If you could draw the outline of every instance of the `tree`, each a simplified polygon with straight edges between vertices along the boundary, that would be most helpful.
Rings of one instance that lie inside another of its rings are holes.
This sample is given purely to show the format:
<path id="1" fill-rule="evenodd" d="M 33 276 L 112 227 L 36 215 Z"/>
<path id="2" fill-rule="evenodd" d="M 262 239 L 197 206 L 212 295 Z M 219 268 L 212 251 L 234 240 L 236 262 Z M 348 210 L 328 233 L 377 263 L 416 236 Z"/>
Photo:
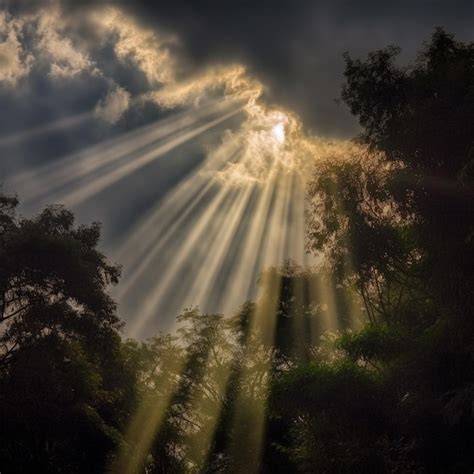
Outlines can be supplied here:
<path id="1" fill-rule="evenodd" d="M 386 391 L 393 394 L 392 416 L 386 432 L 391 446 L 384 455 L 388 461 L 383 470 L 390 472 L 463 472 L 473 465 L 474 416 L 472 411 L 474 379 L 474 326 L 472 318 L 474 296 L 473 183 L 474 45 L 457 42 L 452 36 L 438 29 L 412 66 L 402 69 L 394 62 L 399 50 L 393 47 L 370 54 L 366 62 L 346 57 L 346 82 L 342 97 L 363 126 L 363 134 L 358 138 L 359 150 L 345 160 L 319 167 L 309 188 L 309 248 L 326 254 L 340 281 L 355 285 L 365 303 L 369 322 L 361 332 L 344 334 L 336 344 L 345 360 L 381 378 Z M 373 411 L 375 401 L 368 400 L 365 410 Z"/>
<path id="2" fill-rule="evenodd" d="M 473 308 L 473 268 L 471 263 L 474 257 L 473 231 L 474 199 L 473 177 L 474 163 L 474 144 L 472 138 L 474 134 L 474 44 L 455 41 L 454 37 L 438 28 L 418 56 L 416 63 L 407 69 L 397 68 L 395 58 L 399 50 L 393 47 L 370 54 L 366 62 L 346 57 L 346 84 L 341 95 L 364 129 L 360 140 L 374 150 L 380 151 L 391 166 L 398 165 L 398 171 L 391 174 L 391 182 L 386 188 L 390 200 L 396 204 L 399 213 L 403 218 L 411 217 L 418 251 L 424 254 L 425 274 L 439 298 L 443 297 L 452 309 L 462 311 Z M 441 266 L 444 272 L 436 271 Z"/>
<path id="3" fill-rule="evenodd" d="M 14 213 L 18 200 L 0 194 L 0 285 L 1 291 L 0 415 L 2 422 L 0 457 L 2 467 L 10 472 L 30 472 L 35 469 L 44 472 L 102 472 L 113 450 L 121 441 L 121 432 L 134 397 L 133 374 L 127 367 L 118 330 L 121 325 L 115 313 L 115 304 L 106 292 L 107 284 L 118 282 L 119 267 L 108 264 L 106 258 L 97 249 L 101 230 L 97 224 L 75 227 L 73 214 L 60 207 L 49 207 L 32 219 L 20 218 Z"/>

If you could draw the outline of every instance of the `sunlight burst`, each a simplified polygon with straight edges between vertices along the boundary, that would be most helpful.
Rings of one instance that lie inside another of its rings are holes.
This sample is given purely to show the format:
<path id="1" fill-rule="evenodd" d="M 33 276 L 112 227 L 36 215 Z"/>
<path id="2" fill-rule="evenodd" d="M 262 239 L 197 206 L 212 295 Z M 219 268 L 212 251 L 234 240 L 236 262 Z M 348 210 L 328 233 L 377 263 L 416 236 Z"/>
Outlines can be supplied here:
<path id="1" fill-rule="evenodd" d="M 281 144 L 283 144 L 285 140 L 285 126 L 283 122 L 279 122 L 279 123 L 275 125 L 272 129 L 272 134 L 277 141 Z"/>

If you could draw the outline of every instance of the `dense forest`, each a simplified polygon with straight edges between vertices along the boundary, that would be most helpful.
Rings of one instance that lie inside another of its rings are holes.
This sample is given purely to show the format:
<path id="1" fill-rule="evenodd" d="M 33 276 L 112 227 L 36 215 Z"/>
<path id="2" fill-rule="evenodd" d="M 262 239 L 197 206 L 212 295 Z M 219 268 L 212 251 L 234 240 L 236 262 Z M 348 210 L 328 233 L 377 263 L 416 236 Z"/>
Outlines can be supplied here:
<path id="1" fill-rule="evenodd" d="M 193 307 L 178 316 L 178 332 L 157 335 L 145 342 L 126 339 L 108 288 L 119 281 L 121 271 L 99 251 L 100 225 L 76 226 L 72 212 L 57 206 L 48 207 L 35 217 L 19 217 L 17 197 L 0 194 L 0 469 L 2 473 L 191 473 L 195 472 L 342 473 L 471 473 L 474 463 L 474 45 L 462 43 L 439 28 L 410 67 L 398 67 L 396 46 L 371 53 L 365 61 L 347 57 L 342 98 L 363 127 L 354 156 L 317 164 L 307 191 L 307 251 L 324 256 L 324 264 L 315 272 L 287 262 L 260 275 L 261 296 L 254 302 L 244 302 L 237 315 L 205 314 Z M 335 323 L 329 332 L 325 323 L 329 314 Z M 311 289 L 324 288 L 316 300 Z"/>

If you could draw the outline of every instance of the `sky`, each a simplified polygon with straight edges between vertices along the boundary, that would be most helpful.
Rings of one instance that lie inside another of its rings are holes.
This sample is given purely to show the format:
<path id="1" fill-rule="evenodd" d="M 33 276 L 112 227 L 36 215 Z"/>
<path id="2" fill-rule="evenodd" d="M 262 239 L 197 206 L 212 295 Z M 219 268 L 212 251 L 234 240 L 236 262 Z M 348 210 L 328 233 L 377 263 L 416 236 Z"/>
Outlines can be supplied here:
<path id="1" fill-rule="evenodd" d="M 103 250 L 125 267 L 122 285 L 115 292 L 120 312 L 134 336 L 146 337 L 158 328 L 168 328 L 184 304 L 196 304 L 206 310 L 234 310 L 237 302 L 253 296 L 259 270 L 286 257 L 305 263 L 303 209 L 305 179 L 322 156 L 339 156 L 352 148 L 348 140 L 359 132 L 358 124 L 338 98 L 344 79 L 344 51 L 355 57 L 365 57 L 370 51 L 394 44 L 401 46 L 400 64 L 407 64 L 438 25 L 465 41 L 473 41 L 474 1 L 403 0 L 396 2 L 334 0 L 330 1 L 146 1 L 0 0 L 0 181 L 7 192 L 18 192 L 25 216 L 50 203 L 62 203 L 74 210 L 79 222 L 103 222 Z"/>

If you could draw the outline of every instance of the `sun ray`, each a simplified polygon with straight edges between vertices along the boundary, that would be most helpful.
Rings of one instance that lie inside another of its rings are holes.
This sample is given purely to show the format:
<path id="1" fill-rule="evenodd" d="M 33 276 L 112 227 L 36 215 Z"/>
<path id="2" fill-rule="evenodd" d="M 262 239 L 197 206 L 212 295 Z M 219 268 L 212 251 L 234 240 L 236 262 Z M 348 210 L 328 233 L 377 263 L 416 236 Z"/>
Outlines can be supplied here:
<path id="1" fill-rule="evenodd" d="M 135 281 L 143 271 L 154 259 L 165 244 L 169 241 L 192 214 L 198 208 L 209 193 L 219 185 L 205 174 L 207 169 L 219 169 L 226 161 L 220 156 L 214 156 L 209 158 L 190 175 L 154 206 L 151 210 L 130 233 L 129 237 L 114 253 L 114 258 L 129 268 L 133 268 L 132 272 L 124 275 L 125 281 L 120 287 L 117 295 L 122 296 Z M 233 154 L 237 154 L 239 150 L 233 150 Z"/>
<path id="2" fill-rule="evenodd" d="M 271 209 L 272 199 L 277 190 L 274 180 L 269 180 L 260 191 L 260 195 L 257 206 L 254 211 L 251 219 L 243 246 L 243 252 L 239 257 L 237 266 L 233 271 L 234 277 L 229 291 L 225 291 L 225 302 L 223 306 L 224 315 L 236 311 L 237 305 L 241 303 L 242 296 L 249 297 L 254 283 L 251 277 L 258 273 L 257 266 L 259 253 L 265 244 L 267 235 L 266 228 L 267 222 L 271 217 Z"/>
<path id="3" fill-rule="evenodd" d="M 142 149 L 190 127 L 220 111 L 224 112 L 231 104 L 227 101 L 209 103 L 196 110 L 189 110 L 155 122 L 117 137 L 79 151 L 51 163 L 18 174 L 11 179 L 11 185 L 18 189 L 26 188 L 24 195 L 25 202 L 61 194 L 67 186 L 74 186 L 82 178 L 89 176 L 96 180 L 96 173 L 101 170 L 107 172 L 107 167 L 120 160 L 133 158 Z M 33 188 L 25 185 L 33 180 L 38 184 Z"/>
<path id="4" fill-rule="evenodd" d="M 268 237 L 266 248 L 264 248 L 263 269 L 267 268 L 272 265 L 280 265 L 283 259 L 288 222 L 287 221 L 291 191 L 291 177 L 285 176 L 281 181 L 279 185 L 279 194 L 274 213 L 275 217 L 268 232 L 269 238 Z M 275 319 L 275 315 L 270 311 L 267 316 L 264 311 L 257 311 L 252 322 L 252 329 L 257 332 L 261 333 L 264 343 L 268 345 L 273 344 L 273 336 Z M 271 299 L 275 299 L 279 290 L 271 288 L 275 295 Z M 262 282 L 261 288 L 266 288 L 265 282 Z M 262 277 L 266 279 L 265 272 Z"/>
<path id="5" fill-rule="evenodd" d="M 179 135 L 158 147 L 147 152 L 109 173 L 98 180 L 95 180 L 87 185 L 71 193 L 67 194 L 63 201 L 67 206 L 74 206 L 97 194 L 101 191 L 148 164 L 168 153 L 175 148 L 196 137 L 234 116 L 241 111 L 241 107 L 194 129 Z"/>
<path id="6" fill-rule="evenodd" d="M 136 474 L 138 468 L 143 465 L 155 437 L 163 421 L 170 403 L 175 392 L 178 384 L 173 377 L 166 377 L 160 388 L 161 396 L 157 397 L 153 405 L 140 401 L 137 412 L 133 415 L 125 434 L 125 442 L 118 453 L 117 457 L 113 462 L 108 472 L 120 474 Z M 182 358 L 171 358 L 166 369 L 173 374 L 181 374 L 185 362 Z M 129 448 L 133 447 L 133 451 Z"/>
<path id="7" fill-rule="evenodd" d="M 192 440 L 190 447 L 194 454 L 193 458 L 197 464 L 198 469 L 205 466 L 201 465 L 207 457 L 211 446 L 210 444 L 217 425 L 222 405 L 224 395 L 230 374 L 230 366 L 224 367 L 216 363 L 215 359 L 215 354 L 209 354 L 206 364 L 205 374 L 212 380 L 219 380 L 219 384 L 216 388 L 215 398 L 212 413 L 208 413 L 208 417 L 201 428 L 198 438 Z M 278 205 L 275 206 L 276 218 L 272 220 L 274 227 L 284 225 L 288 216 L 288 207 L 290 202 L 291 186 L 290 182 L 287 182 L 282 195 L 278 201 Z M 228 238 L 222 238 L 223 244 L 219 246 L 216 257 L 212 259 L 210 266 L 212 270 L 210 273 L 216 276 L 218 267 L 222 259 L 222 255 L 228 250 L 229 246 Z M 237 207 L 241 210 L 232 213 L 229 226 L 223 225 L 226 229 L 226 234 L 230 236 L 234 233 L 236 224 L 240 218 L 245 209 L 245 201 L 249 200 L 244 198 L 244 202 Z M 204 412 L 204 407 L 209 407 L 206 394 L 198 394 L 190 410 L 190 416 Z M 282 257 L 285 245 L 284 241 L 279 241 L 276 245 L 278 249 L 278 256 Z M 206 282 L 200 292 L 195 296 L 198 300 L 206 294 L 207 288 Z M 261 208 L 267 205 L 268 199 L 262 199 L 263 205 L 259 206 Z M 249 188 L 245 194 L 250 194 L 250 186 Z M 212 281 L 212 278 L 207 278 L 207 281 Z M 198 276 L 196 281 L 201 281 Z M 269 193 L 265 189 L 267 196 Z M 193 289 L 190 294 L 194 294 Z"/>
<path id="8" fill-rule="evenodd" d="M 209 403 L 208 394 L 198 392 L 188 412 L 191 419 L 206 412 L 207 416 L 202 425 L 198 437 L 191 440 L 190 445 L 194 460 L 199 469 L 208 456 L 213 435 L 217 426 L 230 374 L 231 365 L 218 360 L 220 356 L 214 351 L 210 351 L 206 360 L 203 375 L 208 380 L 216 382 L 213 392 L 213 403 Z M 195 284 L 188 293 L 199 302 L 209 289 L 209 285 L 218 275 L 218 268 L 222 261 L 223 254 L 228 250 L 234 229 L 245 211 L 251 194 L 255 191 L 254 186 L 248 186 L 240 191 L 235 204 L 230 211 L 226 222 L 222 224 L 223 232 L 219 232 L 218 238 L 221 242 L 209 264 L 204 265 L 203 269 L 209 268 L 210 278 L 203 272 L 202 276 L 206 278 L 201 293 L 195 293 L 200 281 L 200 274 L 196 275 Z"/>
<path id="9" fill-rule="evenodd" d="M 165 394 L 160 401 L 159 405 L 153 408 L 151 413 L 142 405 L 134 418 L 130 426 L 127 439 L 136 439 L 140 440 L 136 444 L 139 448 L 128 458 L 122 453 L 117 464 L 123 471 L 119 472 L 134 472 L 134 469 L 141 464 L 152 442 L 154 435 L 159 431 L 164 415 L 174 393 L 175 387 L 171 386 L 162 388 Z M 214 210 L 218 208 L 220 201 L 232 200 L 231 205 L 226 209 L 229 211 L 224 214 L 224 220 L 220 223 L 223 229 L 225 234 L 230 233 L 228 224 L 232 227 L 244 211 L 252 190 L 252 186 L 248 186 L 238 191 L 222 188 L 219 196 L 213 203 L 210 213 L 208 209 L 204 219 L 200 221 L 200 228 L 205 232 L 208 219 L 216 218 Z M 192 240 L 193 243 L 203 233 L 198 229 Z M 172 368 L 180 372 L 183 368 L 183 364 Z M 188 242 L 189 250 L 193 249 L 191 242 Z M 174 273 L 171 268 L 169 276 L 173 277 Z M 155 293 L 155 300 L 158 300 Z M 212 435 L 211 430 L 208 435 Z"/>
<path id="10" fill-rule="evenodd" d="M 213 181 L 209 181 L 196 192 L 192 190 L 187 199 L 183 198 L 179 207 L 175 211 L 170 205 L 160 208 L 160 216 L 168 214 L 171 218 L 160 224 L 160 229 L 165 229 L 163 233 L 159 234 L 156 239 L 149 239 L 152 241 L 144 244 L 141 249 L 137 249 L 137 255 L 134 255 L 134 264 L 130 263 L 127 265 L 134 270 L 124 275 L 125 280 L 120 286 L 116 294 L 117 299 L 121 299 L 126 295 L 139 278 L 155 260 L 159 253 L 171 240 L 190 216 L 194 210 L 198 208 L 214 185 Z"/>
<path id="11" fill-rule="evenodd" d="M 286 258 L 299 265 L 296 269 L 296 273 L 291 275 L 290 285 L 290 289 L 293 299 L 288 316 L 291 318 L 291 339 L 292 343 L 291 348 L 292 355 L 303 361 L 307 354 L 308 330 L 309 322 L 306 304 L 309 303 L 308 293 L 307 289 L 309 276 L 304 266 L 305 260 L 305 250 L 304 246 L 305 232 L 304 209 L 304 184 L 299 173 L 293 173 L 293 179 L 292 194 L 290 200 L 291 211 L 288 224 L 290 234 L 287 240 Z"/>
<path id="12" fill-rule="evenodd" d="M 286 250 L 287 258 L 291 258 L 304 267 L 305 257 L 305 250 L 304 246 L 305 240 L 305 229 L 304 210 L 305 206 L 304 187 L 304 183 L 299 173 L 298 172 L 294 172 L 292 177 L 294 181 L 292 187 L 292 195 L 290 199 L 291 215 L 289 218 L 289 229 L 291 234 L 288 240 L 288 245 Z"/>
<path id="13" fill-rule="evenodd" d="M 8 146 L 31 139 L 40 135 L 54 131 L 67 129 L 81 124 L 93 118 L 95 112 L 91 111 L 88 111 L 77 114 L 52 121 L 46 124 L 40 125 L 32 128 L 11 133 L 11 134 L 0 136 L 0 147 Z"/>
<path id="14" fill-rule="evenodd" d="M 229 197 L 229 205 L 224 208 L 222 219 L 217 209 L 214 215 L 216 232 L 209 231 L 193 244 L 212 248 L 211 252 L 207 249 L 197 273 L 193 273 L 194 282 L 191 289 L 186 289 L 186 281 L 180 280 L 181 291 L 179 298 L 181 302 L 189 302 L 190 306 L 195 302 L 203 301 L 202 293 L 208 290 L 212 280 L 217 277 L 217 273 L 225 253 L 231 243 L 235 228 L 243 216 L 252 192 L 252 186 L 247 186 L 238 192 L 235 198 Z M 170 227 L 158 241 L 151 252 L 141 263 L 138 269 L 142 271 L 146 265 L 151 265 L 161 249 L 166 245 L 171 245 L 176 233 L 179 229 L 179 225 Z M 191 212 L 196 201 L 195 197 L 191 206 L 184 211 Z M 194 259 L 198 258 L 196 251 L 192 252 L 190 247 Z M 162 285 L 164 281 L 159 281 L 157 285 Z M 157 291 L 155 286 L 150 293 Z M 166 275 L 173 276 L 168 270 Z M 134 280 L 138 275 L 134 275 Z M 214 241 L 218 243 L 213 245 Z M 185 258 L 182 263 L 186 262 Z"/>
<path id="15" fill-rule="evenodd" d="M 233 424 L 234 436 L 234 442 L 231 448 L 231 456 L 239 465 L 235 466 L 236 470 L 244 469 L 250 472 L 258 472 L 260 468 L 261 453 L 265 428 L 265 404 L 272 358 L 271 354 L 273 343 L 277 304 L 280 287 L 280 281 L 276 272 L 264 272 L 262 286 L 264 292 L 261 296 L 250 320 L 250 337 L 247 348 L 254 355 L 260 351 L 262 356 L 259 368 L 254 367 L 245 367 L 241 375 L 242 379 L 242 385 L 247 387 L 257 384 L 249 395 L 242 392 L 238 394 L 235 408 Z M 291 185 L 286 175 L 280 184 L 276 202 L 271 221 L 270 235 L 282 235 L 277 232 L 286 226 Z M 285 242 L 283 238 L 268 242 L 264 250 L 264 262 L 271 262 L 274 255 L 283 256 Z M 255 370 L 259 370 L 259 375 L 255 381 Z M 242 451 L 246 453 L 245 460 L 241 455 Z"/>
<path id="16" fill-rule="evenodd" d="M 314 303 L 315 315 L 311 320 L 312 343 L 317 344 L 322 334 L 325 332 L 339 329 L 339 317 L 337 309 L 335 290 L 333 283 L 323 272 L 319 272 L 310 283 L 310 298 Z"/>
<path id="17" fill-rule="evenodd" d="M 223 187 L 215 196 L 210 204 L 199 217 L 192 229 L 192 233 L 187 236 L 181 246 L 177 255 L 173 255 L 173 260 L 171 264 L 167 269 L 166 273 L 163 278 L 159 281 L 159 287 L 145 299 L 140 313 L 130 326 L 130 333 L 135 336 L 139 334 L 146 322 L 157 309 L 157 305 L 161 298 L 165 295 L 173 281 L 178 271 L 195 250 L 196 245 L 205 234 L 215 218 L 219 209 L 231 194 L 231 189 Z"/>
<path id="18" fill-rule="evenodd" d="M 238 192 L 237 197 L 233 199 L 233 204 L 222 223 L 223 235 L 221 231 L 217 234 L 221 242 L 217 251 L 217 255 L 213 260 L 211 266 L 214 270 L 218 269 L 222 257 L 228 248 L 229 243 L 228 239 L 232 236 L 236 226 L 245 210 L 251 194 L 253 190 L 253 186 L 246 186 Z M 152 437 L 154 433 L 158 430 L 165 409 L 163 404 L 153 416 L 145 421 L 143 416 L 137 415 L 135 424 L 137 428 L 142 423 L 146 423 L 142 437 L 143 439 Z M 209 443 L 214 431 L 219 413 L 220 407 L 218 403 L 214 416 L 210 419 L 200 440 L 199 444 L 201 455 L 205 456 L 209 448 Z M 284 198 L 285 202 L 285 206 L 276 206 L 277 217 L 272 220 L 273 225 L 272 229 L 276 230 L 276 224 L 278 220 L 280 225 L 284 222 L 284 214 L 287 207 L 286 201 L 289 194 L 288 191 Z M 225 390 L 229 373 L 221 374 L 223 378 L 221 390 Z M 147 446 L 150 441 L 141 441 L 141 445 Z M 200 401 L 197 401 L 194 408 L 198 409 Z M 263 201 L 267 207 L 268 198 Z M 285 246 L 279 245 L 281 255 L 281 249 Z M 193 293 L 195 284 L 191 290 L 191 294 Z M 173 275 L 173 271 L 170 271 L 170 275 Z M 258 207 L 262 209 L 263 205 Z M 168 402 L 170 397 L 167 397 Z"/>
<path id="19" fill-rule="evenodd" d="M 228 216 L 222 224 L 222 228 L 217 236 L 216 243 L 213 247 L 210 256 L 200 270 L 195 276 L 195 281 L 192 287 L 188 293 L 187 299 L 197 302 L 206 301 L 212 288 L 212 285 L 219 276 L 219 271 L 227 253 L 233 243 L 233 239 L 235 236 L 237 227 L 243 218 L 252 193 L 255 192 L 255 185 L 245 185 L 243 189 L 242 195 L 237 198 L 236 203 L 229 211 Z"/>

